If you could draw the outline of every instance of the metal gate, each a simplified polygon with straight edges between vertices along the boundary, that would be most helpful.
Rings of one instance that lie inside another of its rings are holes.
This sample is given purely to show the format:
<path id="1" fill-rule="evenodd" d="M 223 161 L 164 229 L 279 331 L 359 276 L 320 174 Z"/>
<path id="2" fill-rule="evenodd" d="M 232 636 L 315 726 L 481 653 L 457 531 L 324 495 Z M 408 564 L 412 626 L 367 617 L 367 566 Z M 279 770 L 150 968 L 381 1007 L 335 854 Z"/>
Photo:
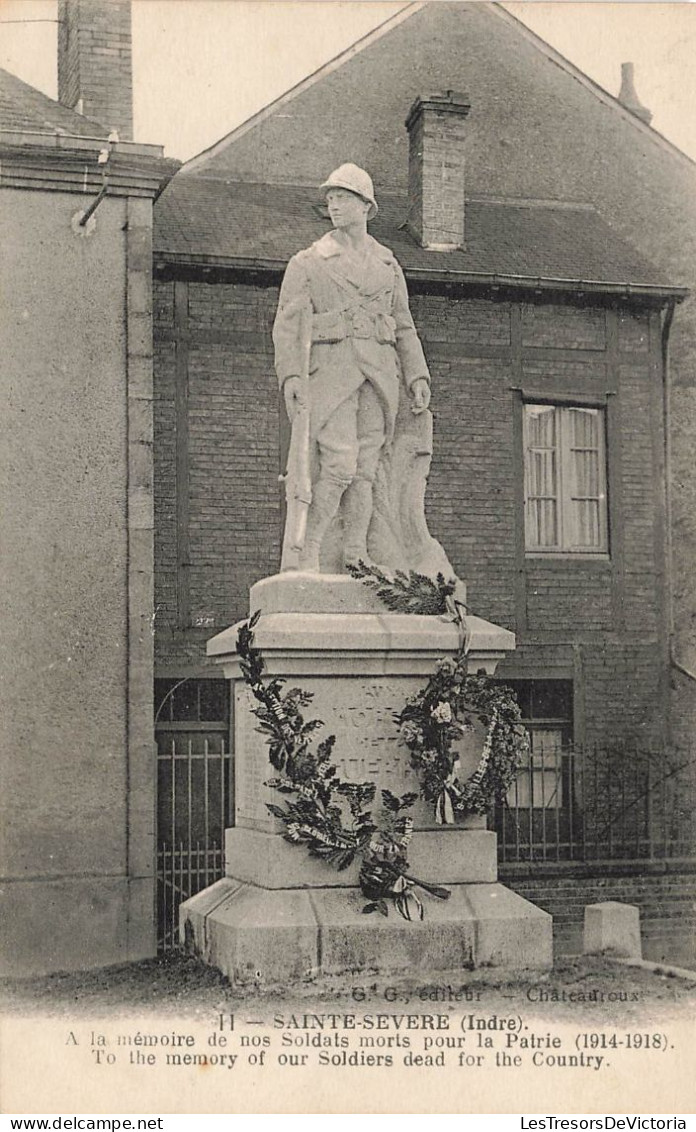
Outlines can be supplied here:
<path id="1" fill-rule="evenodd" d="M 224 830 L 232 824 L 233 802 L 232 761 L 228 741 L 226 681 L 189 681 L 184 691 L 183 683 L 157 681 L 158 685 L 172 685 L 168 690 L 158 689 L 160 706 L 155 727 L 157 746 L 157 910 L 159 951 L 177 946 L 179 905 L 224 875 Z"/>

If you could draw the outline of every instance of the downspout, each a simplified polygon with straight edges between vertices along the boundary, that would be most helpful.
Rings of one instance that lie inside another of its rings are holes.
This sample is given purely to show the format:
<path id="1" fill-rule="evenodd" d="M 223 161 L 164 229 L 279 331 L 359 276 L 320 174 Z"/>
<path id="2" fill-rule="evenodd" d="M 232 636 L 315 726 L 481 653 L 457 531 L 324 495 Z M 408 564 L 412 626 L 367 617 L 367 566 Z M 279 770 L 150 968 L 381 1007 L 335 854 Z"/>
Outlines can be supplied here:
<path id="1" fill-rule="evenodd" d="M 675 313 L 676 300 L 672 299 L 667 306 L 662 326 L 661 344 L 663 377 L 664 450 L 665 484 L 666 549 L 669 659 L 670 665 L 691 680 L 696 682 L 696 674 L 684 666 L 675 656 L 674 643 L 673 551 L 672 526 L 672 486 L 671 390 L 669 362 L 669 337 Z"/>

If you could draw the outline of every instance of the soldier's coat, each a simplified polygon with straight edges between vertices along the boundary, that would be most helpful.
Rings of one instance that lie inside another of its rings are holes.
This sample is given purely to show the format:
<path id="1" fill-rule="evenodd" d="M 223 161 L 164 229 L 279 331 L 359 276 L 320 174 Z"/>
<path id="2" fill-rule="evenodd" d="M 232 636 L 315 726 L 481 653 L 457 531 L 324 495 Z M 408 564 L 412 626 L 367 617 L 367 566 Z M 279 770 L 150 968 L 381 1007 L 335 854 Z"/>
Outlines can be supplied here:
<path id="1" fill-rule="evenodd" d="M 283 281 L 273 333 L 276 368 L 281 386 L 289 376 L 309 374 L 311 435 L 315 437 L 337 407 L 368 379 L 378 392 L 384 409 L 387 439 L 393 434 L 401 381 L 408 387 L 419 378 L 429 379 L 428 367 L 409 309 L 406 285 L 402 270 L 392 252 L 369 236 L 364 258 L 346 249 L 331 231 L 290 260 Z M 311 317 L 303 319 L 301 311 L 311 312 Z"/>

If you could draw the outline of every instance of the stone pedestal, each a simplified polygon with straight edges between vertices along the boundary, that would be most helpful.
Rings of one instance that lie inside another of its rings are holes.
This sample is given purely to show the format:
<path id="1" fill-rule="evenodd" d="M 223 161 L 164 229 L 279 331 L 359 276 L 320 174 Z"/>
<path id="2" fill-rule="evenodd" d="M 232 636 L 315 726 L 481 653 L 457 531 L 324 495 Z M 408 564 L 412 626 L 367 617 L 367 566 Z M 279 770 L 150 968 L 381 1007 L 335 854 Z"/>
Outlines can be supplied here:
<path id="1" fill-rule="evenodd" d="M 407 923 L 394 909 L 388 917 L 361 914 L 365 899 L 358 887 L 358 862 L 342 873 L 282 839 L 283 826 L 270 815 L 266 802 L 283 800 L 263 783 L 273 774 L 264 737 L 257 731 L 252 698 L 241 677 L 236 650 L 237 625 L 212 638 L 207 648 L 232 682 L 235 777 L 235 826 L 226 832 L 226 878 L 181 905 L 181 938 L 234 981 L 254 979 L 271 982 L 317 974 L 364 969 L 392 972 L 416 966 L 438 970 L 493 964 L 511 967 L 545 967 L 551 963 L 551 917 L 497 883 L 496 838 L 480 816 L 453 827 L 436 826 L 432 806 L 420 801 L 413 809 L 415 830 L 408 856 L 413 876 L 452 888 L 447 902 L 424 894 L 425 921 Z M 397 794 L 419 790 L 407 749 L 399 745 L 393 715 L 424 684 L 440 657 L 456 655 L 459 643 L 458 627 L 442 617 L 392 613 L 361 583 L 343 576 L 288 573 L 262 580 L 251 588 L 250 611 L 263 611 L 254 634 L 269 673 L 314 694 L 304 716 L 324 721 L 322 735 L 337 735 L 333 760 L 342 778 L 357 782 L 371 780 Z M 469 671 L 493 673 L 499 660 L 515 646 L 512 633 L 479 618 L 470 617 Z M 463 779 L 475 770 L 483 744 L 483 732 L 467 734 L 459 753 Z"/>

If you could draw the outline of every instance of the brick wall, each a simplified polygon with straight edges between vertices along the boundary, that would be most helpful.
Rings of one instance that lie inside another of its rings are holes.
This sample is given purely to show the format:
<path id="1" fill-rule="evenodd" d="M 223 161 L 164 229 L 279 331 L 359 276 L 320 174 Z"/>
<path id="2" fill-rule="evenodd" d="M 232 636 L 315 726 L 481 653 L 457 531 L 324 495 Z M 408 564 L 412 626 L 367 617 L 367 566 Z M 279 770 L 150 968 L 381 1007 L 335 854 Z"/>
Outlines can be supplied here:
<path id="1" fill-rule="evenodd" d="M 466 119 L 469 107 L 465 96 L 450 93 L 442 95 L 430 95 L 423 101 L 419 98 L 410 111 L 407 126 L 409 133 L 409 202 L 408 223 L 418 241 L 424 246 L 464 247 L 465 216 L 464 211 Z"/>
<path id="2" fill-rule="evenodd" d="M 214 633 L 246 615 L 250 584 L 278 569 L 281 531 L 279 475 L 280 468 L 278 395 L 272 360 L 270 330 L 277 300 L 277 289 L 256 289 L 244 285 L 158 282 L 155 287 L 156 380 L 155 403 L 155 480 L 157 519 L 156 638 L 160 672 L 185 675 L 205 663 L 205 641 Z"/>
<path id="3" fill-rule="evenodd" d="M 563 305 L 499 302 L 454 295 L 415 293 L 411 304 L 432 372 L 435 452 L 426 501 L 429 525 L 467 585 L 473 611 L 517 632 L 520 649 L 501 668 L 501 675 L 572 678 L 576 684 L 576 738 L 581 742 L 657 741 L 664 716 L 663 657 L 660 644 L 658 477 L 659 419 L 655 420 L 648 314 Z M 157 656 L 161 674 L 182 675 L 203 664 L 205 639 L 246 614 L 249 585 L 278 568 L 281 519 L 278 481 L 280 424 L 270 336 L 278 289 L 241 283 L 161 282 L 155 284 L 156 358 Z M 526 558 L 520 542 L 519 453 L 514 408 L 521 389 L 544 395 L 591 395 L 620 408 L 610 427 L 610 492 L 618 497 L 620 530 L 612 531 L 612 557 L 594 560 Z"/>
<path id="4" fill-rule="evenodd" d="M 680 862 L 643 864 L 639 875 L 635 869 L 619 869 L 615 863 L 608 862 L 593 869 L 557 875 L 538 869 L 534 878 L 520 876 L 513 871 L 501 870 L 501 881 L 554 916 L 554 945 L 559 953 L 577 953 L 581 951 L 585 905 L 605 901 L 615 901 L 637 905 L 640 909 L 644 958 L 693 967 L 696 961 L 696 876 L 692 867 Z"/>
<path id="5" fill-rule="evenodd" d="M 606 346 L 606 322 L 604 311 L 599 309 L 576 308 L 551 304 L 542 306 L 524 303 L 521 310 L 522 334 L 522 346 L 556 349 L 571 349 L 604 350 Z M 535 369 L 530 365 L 529 370 L 533 373 Z"/>
<path id="6" fill-rule="evenodd" d="M 503 361 L 465 359 L 447 363 L 433 362 L 433 394 L 435 405 L 435 457 L 430 481 L 428 519 L 433 534 L 445 547 L 458 574 L 468 580 L 470 605 L 480 616 L 514 629 L 515 514 L 513 484 L 513 441 L 509 369 Z"/>
<path id="7" fill-rule="evenodd" d="M 511 412 L 510 305 L 416 294 L 412 299 L 412 310 L 422 337 L 431 372 L 435 455 L 429 483 L 427 511 L 431 532 L 444 546 L 458 574 L 468 580 L 470 604 L 478 614 L 512 629 L 515 623 L 513 574 L 515 565 L 512 416 Z M 499 350 L 499 356 L 482 358 L 475 355 L 479 346 Z"/>
<path id="8" fill-rule="evenodd" d="M 656 641 L 634 632 L 621 636 L 607 633 L 591 643 L 583 642 L 580 647 L 582 662 L 582 692 L 584 703 L 584 719 L 582 741 L 592 745 L 607 746 L 625 740 L 649 747 L 660 741 L 664 719 L 661 709 L 660 680 L 660 662 Z"/>
<path id="9" fill-rule="evenodd" d="M 131 15 L 130 0 L 58 0 L 58 96 L 61 103 L 72 109 L 82 100 L 82 113 L 109 128 L 118 130 L 121 140 L 131 140 L 133 135 Z"/>
<path id="10" fill-rule="evenodd" d="M 575 628 L 585 631 L 611 630 L 612 626 L 612 615 L 610 585 L 611 573 L 609 564 L 605 562 L 594 563 L 585 561 L 574 563 L 563 560 L 557 563 L 534 558 L 527 566 L 527 621 L 530 629 L 572 632 Z"/>

